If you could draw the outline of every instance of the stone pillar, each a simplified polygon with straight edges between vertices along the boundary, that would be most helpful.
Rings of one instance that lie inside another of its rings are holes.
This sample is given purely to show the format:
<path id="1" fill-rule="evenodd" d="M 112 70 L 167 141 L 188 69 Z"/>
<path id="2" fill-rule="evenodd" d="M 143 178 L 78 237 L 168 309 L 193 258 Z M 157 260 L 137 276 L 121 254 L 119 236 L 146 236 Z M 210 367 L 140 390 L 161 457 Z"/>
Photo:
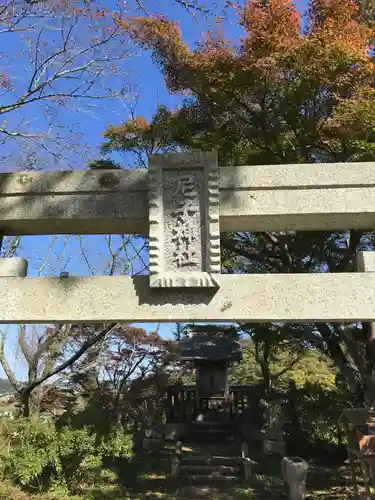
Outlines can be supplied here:
<path id="1" fill-rule="evenodd" d="M 180 464 L 182 451 L 182 442 L 178 441 L 176 444 L 176 448 L 174 453 L 172 454 L 171 459 L 171 477 L 175 479 L 177 479 L 179 475 Z"/>
<path id="2" fill-rule="evenodd" d="M 27 277 L 28 264 L 27 260 L 19 257 L 12 257 L 8 258 L 0 258 L 0 277 Z"/>
<path id="3" fill-rule="evenodd" d="M 287 485 L 288 491 L 288 500 L 302 500 L 305 498 L 306 484 L 306 478 L 307 474 L 308 466 L 307 462 L 300 458 L 292 457 L 293 458 L 284 457 L 282 461 L 282 466 L 284 479 Z"/>
<path id="4" fill-rule="evenodd" d="M 244 470 L 244 480 L 246 484 L 248 483 L 251 477 L 251 467 L 252 463 L 251 460 L 248 455 L 249 455 L 248 448 L 248 443 L 246 442 L 242 442 L 242 458 Z"/>
<path id="5" fill-rule="evenodd" d="M 220 274 L 219 188 L 217 154 L 213 152 L 195 153 L 154 155 L 150 157 L 148 173 L 149 179 L 149 253 L 150 287 L 156 288 L 177 287 L 219 287 L 214 275 Z"/>
<path id="6" fill-rule="evenodd" d="M 364 323 L 364 330 L 366 334 L 367 347 L 372 359 L 372 371 L 367 374 L 365 397 L 365 405 L 373 409 L 375 406 L 375 323 Z M 369 252 L 359 252 L 357 256 L 357 272 L 368 272 L 375 273 L 375 252 Z M 373 472 L 372 476 L 375 480 Z"/>

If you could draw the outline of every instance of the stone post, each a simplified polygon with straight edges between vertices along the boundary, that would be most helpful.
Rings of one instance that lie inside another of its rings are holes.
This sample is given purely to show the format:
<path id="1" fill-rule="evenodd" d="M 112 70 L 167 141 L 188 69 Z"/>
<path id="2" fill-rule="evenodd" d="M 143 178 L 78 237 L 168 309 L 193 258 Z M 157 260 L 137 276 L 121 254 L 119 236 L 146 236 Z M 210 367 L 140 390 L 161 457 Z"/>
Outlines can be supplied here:
<path id="1" fill-rule="evenodd" d="M 8 258 L 0 258 L 0 277 L 27 277 L 28 264 L 27 260 L 19 257 L 12 257 Z"/>
<path id="2" fill-rule="evenodd" d="M 180 464 L 182 451 L 182 444 L 179 440 L 176 445 L 176 449 L 171 458 L 171 477 L 175 479 L 177 479 L 179 475 Z"/>
<path id="3" fill-rule="evenodd" d="M 363 326 L 367 339 L 367 349 L 372 359 L 373 369 L 367 374 L 365 397 L 365 405 L 373 409 L 375 406 L 375 370 L 374 366 L 375 362 L 375 323 L 364 323 Z M 375 252 L 359 252 L 356 261 L 358 272 L 366 272 L 375 273 Z M 372 471 L 372 476 L 374 476 L 375 471 Z"/>
<path id="4" fill-rule="evenodd" d="M 282 467 L 284 479 L 287 485 L 288 491 L 288 500 L 302 500 L 305 498 L 306 484 L 306 478 L 307 474 L 308 466 L 307 462 L 300 458 L 292 457 L 284 457 L 282 461 Z"/>
<path id="5" fill-rule="evenodd" d="M 246 442 L 242 442 L 242 458 L 244 470 L 244 478 L 246 485 L 249 481 L 251 476 L 251 467 L 252 463 L 251 460 L 248 455 L 248 443 Z"/>

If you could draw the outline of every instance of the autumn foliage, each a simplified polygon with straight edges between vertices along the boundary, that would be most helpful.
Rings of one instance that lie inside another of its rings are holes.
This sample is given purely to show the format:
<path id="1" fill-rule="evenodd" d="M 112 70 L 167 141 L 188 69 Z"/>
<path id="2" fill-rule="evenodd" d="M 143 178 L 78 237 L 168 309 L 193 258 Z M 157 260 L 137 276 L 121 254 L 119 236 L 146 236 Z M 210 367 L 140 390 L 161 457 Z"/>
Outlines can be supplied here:
<path id="1" fill-rule="evenodd" d="M 120 21 L 123 26 L 137 42 L 153 51 L 153 55 L 165 71 L 172 90 L 183 90 L 183 85 L 174 87 L 173 83 L 179 66 L 180 73 L 192 71 L 208 72 L 213 70 L 219 60 L 231 62 L 233 69 L 240 66 L 250 71 L 250 65 L 265 62 L 276 65 L 282 65 L 285 60 L 292 56 L 296 57 L 299 52 L 306 52 L 314 46 L 324 47 L 327 52 L 349 56 L 360 59 L 370 59 L 368 52 L 371 42 L 371 30 L 360 21 L 356 4 L 353 0 L 315 0 L 310 4 L 306 29 L 302 30 L 301 15 L 297 12 L 296 7 L 290 0 L 272 0 L 265 2 L 258 0 L 248 0 L 243 10 L 239 12 L 239 24 L 243 27 L 245 34 L 240 42 L 235 45 L 223 37 L 221 22 L 218 18 L 216 30 L 207 33 L 203 41 L 198 42 L 198 50 L 191 51 L 182 39 L 182 35 L 177 22 L 170 21 L 164 17 L 136 18 Z M 312 60 L 316 54 L 310 53 L 310 62 L 318 62 Z"/>
<path id="2" fill-rule="evenodd" d="M 243 8 L 235 5 L 238 21 L 243 29 L 243 36 L 236 40 L 229 40 L 224 37 L 225 28 L 219 18 L 215 28 L 206 34 L 193 51 L 184 41 L 178 24 L 163 17 L 133 18 L 119 21 L 128 34 L 142 46 L 151 51 L 155 60 L 163 72 L 169 91 L 187 96 L 181 109 L 170 111 L 168 127 L 174 142 L 186 147 L 204 149 L 216 148 L 224 162 L 285 163 L 289 162 L 336 161 L 372 158 L 373 125 L 374 121 L 373 86 L 375 71 L 372 50 L 373 28 L 361 20 L 356 3 L 352 0 L 312 0 L 303 23 L 301 17 L 294 4 L 288 0 L 248 0 Z M 123 144 L 125 150 L 130 146 Z"/>

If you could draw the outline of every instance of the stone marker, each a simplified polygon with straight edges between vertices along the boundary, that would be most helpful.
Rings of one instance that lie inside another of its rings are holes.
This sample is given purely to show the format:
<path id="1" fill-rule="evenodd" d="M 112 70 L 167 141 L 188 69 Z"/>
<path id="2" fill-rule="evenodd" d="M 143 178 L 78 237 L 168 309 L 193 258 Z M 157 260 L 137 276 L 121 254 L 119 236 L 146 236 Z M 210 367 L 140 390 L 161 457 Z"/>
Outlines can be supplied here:
<path id="1" fill-rule="evenodd" d="M 308 466 L 307 462 L 300 458 L 294 457 L 284 457 L 282 461 L 282 467 L 284 479 L 287 484 L 288 490 L 288 500 L 303 500 L 305 496 L 306 486 L 306 478 L 307 474 Z"/>
<path id="2" fill-rule="evenodd" d="M 213 153 L 195 153 L 160 155 L 151 156 L 149 160 L 149 239 L 150 243 L 149 254 L 150 287 L 218 287 L 218 283 L 215 279 L 215 274 L 220 274 L 219 189 L 217 154 Z"/>
<path id="3" fill-rule="evenodd" d="M 242 442 L 242 459 L 245 483 L 248 483 L 251 477 L 251 468 L 252 462 L 248 455 L 249 455 L 248 444 L 247 442 Z"/>
<path id="4" fill-rule="evenodd" d="M 176 444 L 176 448 L 174 452 L 171 457 L 171 477 L 176 479 L 179 475 L 180 465 L 182 450 L 182 443 L 183 442 L 179 441 Z"/>

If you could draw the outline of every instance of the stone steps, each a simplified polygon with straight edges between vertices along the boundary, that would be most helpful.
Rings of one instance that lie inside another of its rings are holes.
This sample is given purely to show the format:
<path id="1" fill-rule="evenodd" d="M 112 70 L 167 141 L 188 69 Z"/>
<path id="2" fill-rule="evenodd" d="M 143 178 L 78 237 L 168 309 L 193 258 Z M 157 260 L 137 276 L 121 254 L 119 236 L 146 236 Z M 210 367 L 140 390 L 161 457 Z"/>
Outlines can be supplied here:
<path id="1" fill-rule="evenodd" d="M 207 453 L 207 449 L 202 449 L 199 453 L 183 452 L 180 459 L 179 476 L 181 480 L 193 481 L 195 482 L 199 481 L 202 483 L 206 482 L 208 483 L 213 480 L 220 480 L 224 482 L 231 482 L 242 479 L 243 474 L 241 465 L 242 463 L 240 458 L 233 449 L 231 454 L 221 454 L 219 450 L 211 449 L 211 453 Z"/>
<path id="2" fill-rule="evenodd" d="M 240 454 L 240 447 L 236 437 L 236 429 L 232 421 L 200 421 L 191 423 L 188 437 L 184 442 L 182 448 L 182 454 L 180 459 L 179 476 L 181 480 L 197 482 L 203 483 L 218 482 L 232 483 L 241 479 L 242 473 Z"/>
<path id="3" fill-rule="evenodd" d="M 236 442 L 236 430 L 232 422 L 193 422 L 190 426 L 188 436 L 188 440 L 200 443 L 210 443 L 212 444 Z"/>
<path id="4" fill-rule="evenodd" d="M 192 457 L 237 457 L 241 455 L 240 450 L 240 446 L 237 442 L 224 443 L 219 441 L 220 444 L 213 443 L 191 443 L 190 446 L 183 446 L 183 451 L 185 456 Z"/>
<path id="5" fill-rule="evenodd" d="M 238 476 L 226 476 L 220 475 L 209 474 L 205 475 L 191 475 L 185 478 L 188 481 L 195 482 L 193 483 L 207 484 L 211 484 L 212 482 L 225 483 L 232 483 L 239 482 L 240 480 Z"/>
<path id="6" fill-rule="evenodd" d="M 186 455 L 182 458 L 184 465 L 191 466 L 207 465 L 228 466 L 237 466 L 240 462 L 240 458 L 235 456 L 205 455 Z"/>
<path id="7" fill-rule="evenodd" d="M 202 455 L 192 455 L 185 453 L 183 453 L 180 460 L 179 475 L 181 479 L 184 479 L 194 481 L 208 482 L 212 480 L 221 480 L 225 482 L 232 482 L 236 480 L 240 480 L 242 476 L 241 461 L 238 456 Z"/>
<path id="8" fill-rule="evenodd" d="M 190 427 L 192 429 L 197 430 L 214 431 L 212 432 L 223 431 L 233 431 L 235 430 L 235 426 L 233 422 L 207 421 L 203 421 L 201 422 L 191 422 Z"/>
<path id="9" fill-rule="evenodd" d="M 237 475 L 238 471 L 238 466 L 218 465 L 206 465 L 208 464 L 190 465 L 182 464 L 180 467 L 180 473 L 183 475 L 221 475 L 226 476 L 233 475 Z"/>

